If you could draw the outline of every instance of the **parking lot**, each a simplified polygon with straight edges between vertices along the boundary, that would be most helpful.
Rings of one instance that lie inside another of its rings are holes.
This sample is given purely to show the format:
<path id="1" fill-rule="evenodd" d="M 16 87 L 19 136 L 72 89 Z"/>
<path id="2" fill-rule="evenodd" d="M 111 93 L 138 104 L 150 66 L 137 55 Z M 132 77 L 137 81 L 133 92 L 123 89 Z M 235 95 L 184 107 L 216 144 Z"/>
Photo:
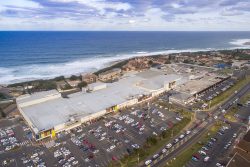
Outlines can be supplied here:
<path id="1" fill-rule="evenodd" d="M 45 159 L 49 160 L 49 155 L 45 154 L 46 149 L 45 151 L 43 148 L 39 148 L 38 146 L 34 146 L 31 141 L 30 138 L 31 137 L 30 130 L 20 118 L 10 118 L 12 119 L 5 120 L 1 120 L 0 125 L 1 129 L 0 130 L 0 162 L 1 166 L 36 166 L 40 165 L 40 167 L 42 167 L 51 164 L 45 162 Z"/>
<path id="2" fill-rule="evenodd" d="M 235 84 L 236 81 L 235 80 L 230 78 L 231 79 L 226 80 L 215 86 L 209 89 L 198 95 L 198 96 L 197 100 L 193 103 L 193 102 L 189 104 L 191 106 L 195 108 L 198 108 L 203 109 L 208 107 L 208 102 L 210 101 L 228 89 Z M 207 102 L 205 103 L 200 103 L 202 102 Z M 199 103 L 194 103 L 197 102 Z"/>
<path id="3" fill-rule="evenodd" d="M 205 101 L 209 101 L 213 99 L 213 98 L 217 96 L 221 93 L 225 91 L 230 88 L 230 87 L 234 85 L 235 81 L 234 79 L 229 79 L 227 80 L 226 80 L 222 82 L 215 87 L 211 88 L 205 92 L 200 95 L 199 96 L 200 99 Z"/>
<path id="4" fill-rule="evenodd" d="M 107 166 L 112 160 L 116 160 L 122 158 L 126 154 L 132 153 L 133 149 L 140 148 L 145 142 L 147 138 L 152 135 L 159 135 L 161 132 L 170 128 L 176 123 L 181 120 L 177 114 L 169 111 L 155 103 L 157 105 L 152 105 L 149 110 L 146 108 L 141 108 L 137 107 L 128 109 L 127 110 L 112 116 L 106 118 L 91 125 L 84 127 L 79 127 L 72 131 L 74 135 L 70 137 L 67 142 L 70 146 L 70 148 L 74 148 L 74 152 L 77 151 L 81 156 L 82 163 L 88 166 Z"/>
<path id="5" fill-rule="evenodd" d="M 142 147 L 148 136 L 157 135 L 170 128 L 181 120 L 182 116 L 176 112 L 168 110 L 155 101 L 148 105 L 143 105 L 126 109 L 115 114 L 107 116 L 104 118 L 89 125 L 83 125 L 67 132 L 63 132 L 57 135 L 58 137 L 47 149 L 45 145 L 37 145 L 29 140 L 30 132 L 29 128 L 21 121 L 14 122 L 10 120 L 5 122 L 5 128 L 1 128 L 1 134 L 3 137 L 2 143 L 0 147 L 2 151 L 1 154 L 0 163 L 4 166 L 61 166 L 65 167 L 76 166 L 95 166 L 108 166 L 110 162 L 121 158 L 126 154 L 130 154 L 134 149 Z M 17 149 L 7 150 L 6 149 L 7 144 L 18 145 Z M 11 127 L 14 123 L 15 127 Z"/>
<path id="6" fill-rule="evenodd" d="M 216 166 L 221 167 L 226 165 L 228 160 L 228 154 L 232 148 L 236 139 L 237 138 L 240 131 L 240 129 L 241 125 L 237 123 L 232 123 L 231 126 L 227 125 L 228 126 L 223 126 L 217 133 L 215 136 L 211 136 L 211 138 L 197 153 L 193 154 L 192 159 L 185 165 L 188 167 L 198 167 L 203 166 L 212 167 Z"/>

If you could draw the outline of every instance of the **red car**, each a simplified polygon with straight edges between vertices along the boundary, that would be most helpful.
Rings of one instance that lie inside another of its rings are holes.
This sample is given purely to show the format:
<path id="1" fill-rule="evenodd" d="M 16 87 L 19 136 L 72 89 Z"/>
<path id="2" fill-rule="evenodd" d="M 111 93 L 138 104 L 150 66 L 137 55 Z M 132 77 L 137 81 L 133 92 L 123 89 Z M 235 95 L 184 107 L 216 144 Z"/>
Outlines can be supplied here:
<path id="1" fill-rule="evenodd" d="M 192 156 L 196 158 L 199 160 L 200 159 L 200 155 L 197 153 Z"/>

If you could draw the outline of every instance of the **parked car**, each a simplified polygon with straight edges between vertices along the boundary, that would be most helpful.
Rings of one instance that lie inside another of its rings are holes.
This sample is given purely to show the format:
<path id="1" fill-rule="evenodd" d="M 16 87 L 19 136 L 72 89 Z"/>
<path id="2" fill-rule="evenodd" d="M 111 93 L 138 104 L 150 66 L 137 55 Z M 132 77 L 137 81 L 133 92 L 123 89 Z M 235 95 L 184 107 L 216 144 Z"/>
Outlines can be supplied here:
<path id="1" fill-rule="evenodd" d="M 210 158 L 209 156 L 206 156 L 203 161 L 206 162 L 208 162 Z"/>
<path id="2" fill-rule="evenodd" d="M 152 163 L 152 160 L 147 160 L 145 163 L 145 165 L 148 165 Z"/>

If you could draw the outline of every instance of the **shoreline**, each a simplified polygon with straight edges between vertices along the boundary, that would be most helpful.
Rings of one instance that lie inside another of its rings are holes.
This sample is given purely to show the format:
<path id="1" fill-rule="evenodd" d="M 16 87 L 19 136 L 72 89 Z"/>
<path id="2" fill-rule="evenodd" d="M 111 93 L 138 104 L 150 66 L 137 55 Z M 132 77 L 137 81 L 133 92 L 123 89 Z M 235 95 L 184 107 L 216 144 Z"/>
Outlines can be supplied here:
<path id="1" fill-rule="evenodd" d="M 250 47 L 248 48 L 242 47 L 244 48 L 238 47 L 234 47 L 236 48 L 222 49 L 207 49 L 193 50 L 189 49 L 185 50 L 172 50 L 155 52 L 143 53 L 136 55 L 135 53 L 133 56 L 125 58 L 121 58 L 120 60 L 114 60 L 110 62 L 104 63 L 102 67 L 98 69 L 99 68 L 95 68 L 80 72 L 81 73 L 73 73 L 69 75 L 60 75 L 53 77 L 44 78 L 40 78 L 23 81 L 10 83 L 6 84 L 4 83 L 0 83 L 0 86 L 7 86 L 15 84 L 23 84 L 37 81 L 42 80 L 46 81 L 47 80 L 53 80 L 58 77 L 63 76 L 66 78 L 68 78 L 73 75 L 77 75 L 78 76 L 82 74 L 93 73 L 97 73 L 106 69 L 111 68 L 116 65 L 135 58 L 148 57 L 166 56 L 169 55 L 173 54 L 196 53 L 202 52 L 206 53 L 211 52 L 226 51 L 243 50 L 249 50 L 250 48 Z"/>

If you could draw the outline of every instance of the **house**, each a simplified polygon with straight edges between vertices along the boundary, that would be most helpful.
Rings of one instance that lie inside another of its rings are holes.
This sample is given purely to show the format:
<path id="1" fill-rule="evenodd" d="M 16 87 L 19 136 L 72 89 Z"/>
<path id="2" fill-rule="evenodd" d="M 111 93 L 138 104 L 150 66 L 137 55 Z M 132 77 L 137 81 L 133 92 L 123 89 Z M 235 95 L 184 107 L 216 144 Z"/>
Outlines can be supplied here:
<path id="1" fill-rule="evenodd" d="M 104 82 L 107 81 L 116 79 L 120 76 L 121 72 L 121 69 L 119 68 L 114 68 L 112 69 L 99 74 L 98 76 L 99 80 L 104 81 Z"/>
<path id="2" fill-rule="evenodd" d="M 125 65 L 122 67 L 123 72 L 124 71 L 132 71 L 148 69 L 149 68 L 148 59 L 144 58 L 134 58 L 136 59 L 131 60 Z"/>
<path id="3" fill-rule="evenodd" d="M 89 84 L 92 83 L 96 82 L 98 77 L 94 74 L 83 74 L 81 75 L 82 77 L 82 81 L 83 81 Z"/>

